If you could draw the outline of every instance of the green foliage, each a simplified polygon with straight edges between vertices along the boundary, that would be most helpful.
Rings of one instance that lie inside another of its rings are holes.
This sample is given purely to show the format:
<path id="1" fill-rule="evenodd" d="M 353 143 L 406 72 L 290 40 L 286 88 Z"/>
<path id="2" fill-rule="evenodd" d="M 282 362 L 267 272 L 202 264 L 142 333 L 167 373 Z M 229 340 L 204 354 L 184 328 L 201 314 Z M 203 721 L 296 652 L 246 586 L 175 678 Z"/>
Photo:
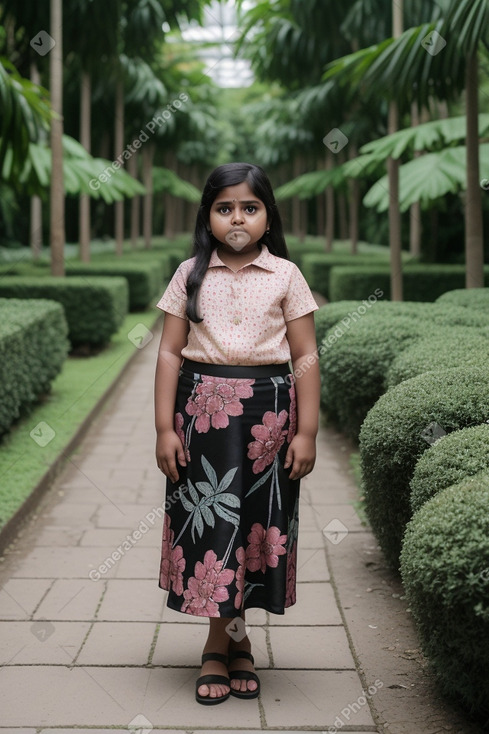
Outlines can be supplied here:
<path id="1" fill-rule="evenodd" d="M 471 713 L 487 720 L 489 713 L 489 668 L 487 664 L 487 653 L 489 642 L 489 475 L 485 472 L 444 490 L 424 505 L 415 515 L 407 529 L 401 556 L 401 571 L 409 602 L 424 651 L 429 659 L 444 693 L 469 709 Z"/>
<path id="2" fill-rule="evenodd" d="M 323 253 L 319 254 L 307 253 L 301 257 L 301 269 L 311 289 L 320 293 L 327 299 L 336 300 L 356 300 L 354 299 L 345 299 L 331 298 L 330 289 L 331 272 L 334 266 L 349 266 L 362 269 L 377 265 L 388 267 L 388 257 L 378 253 L 356 255 L 337 253 Z"/>
<path id="3" fill-rule="evenodd" d="M 489 420 L 489 373 L 487 368 L 463 367 L 419 375 L 396 386 L 380 397 L 363 422 L 360 433 L 360 446 L 365 507 L 374 532 L 388 561 L 393 567 L 397 567 L 405 527 L 411 516 L 410 499 L 410 482 L 418 459 L 431 446 L 437 425 L 447 433 L 467 427 L 478 425 Z"/>
<path id="4" fill-rule="evenodd" d="M 108 342 L 124 320 L 128 310 L 128 287 L 126 278 L 108 277 L 80 277 L 60 278 L 46 275 L 41 278 L 37 277 L 21 276 L 5 277 L 0 280 L 0 297 L 25 299 L 35 298 L 48 299 L 60 302 L 63 306 L 69 330 L 69 339 L 73 347 L 88 344 L 95 346 L 101 346 Z"/>
<path id="5" fill-rule="evenodd" d="M 388 388 L 398 384 L 405 380 L 425 372 L 467 365 L 489 365 L 489 313 L 487 321 L 488 327 L 480 329 L 468 329 L 461 327 L 444 327 L 427 337 L 420 340 L 408 347 L 394 359 L 387 373 L 385 382 Z"/>
<path id="6" fill-rule="evenodd" d="M 465 287 L 465 267 L 456 265 L 423 265 L 407 264 L 403 271 L 404 299 L 411 301 L 434 301 L 445 292 Z M 330 299 L 333 301 L 363 299 L 379 288 L 384 292 L 384 298 L 390 298 L 390 274 L 388 268 L 380 266 L 366 266 L 362 267 L 348 266 L 336 266 L 331 270 L 329 286 Z M 484 267 L 485 280 L 489 285 L 489 266 Z"/>
<path id="7" fill-rule="evenodd" d="M 28 412 L 39 397 L 50 390 L 51 382 L 59 372 L 68 352 L 67 326 L 63 310 L 59 304 L 45 300 L 21 300 L 0 298 L 0 435 L 6 433 L 14 421 Z"/>
<path id="8" fill-rule="evenodd" d="M 329 419 L 334 421 L 350 438 L 357 439 L 362 423 L 370 409 L 387 388 L 386 378 L 390 367 L 399 354 L 419 340 L 437 334 L 441 327 L 487 327 L 487 320 L 483 315 L 460 308 L 450 308 L 436 304 L 409 302 L 397 303 L 377 301 L 368 306 L 364 303 L 327 332 L 320 348 L 321 404 Z"/>
<path id="9" fill-rule="evenodd" d="M 319 347 L 327 331 L 342 319 L 348 317 L 351 312 L 355 310 L 361 305 L 361 301 L 338 301 L 340 302 L 330 303 L 323 306 L 314 312 L 316 338 Z"/>
<path id="10" fill-rule="evenodd" d="M 472 288 L 470 289 L 463 289 L 453 290 L 445 293 L 437 299 L 437 303 L 450 304 L 479 310 L 489 315 L 489 288 Z"/>
<path id="11" fill-rule="evenodd" d="M 165 262 L 160 258 L 139 258 L 132 261 L 128 255 L 121 259 L 104 262 L 100 261 L 91 263 L 68 262 L 66 266 L 66 276 L 73 276 L 85 275 L 90 276 L 114 276 L 123 277 L 127 280 L 129 289 L 129 310 L 133 311 L 146 308 L 152 300 L 163 288 L 168 258 L 165 256 Z"/>
<path id="12" fill-rule="evenodd" d="M 410 485 L 411 493 L 410 502 L 413 513 L 417 512 L 425 503 L 442 490 L 467 478 L 483 472 L 489 472 L 489 424 L 482 425 L 454 431 L 436 441 L 420 458 L 416 465 Z"/>

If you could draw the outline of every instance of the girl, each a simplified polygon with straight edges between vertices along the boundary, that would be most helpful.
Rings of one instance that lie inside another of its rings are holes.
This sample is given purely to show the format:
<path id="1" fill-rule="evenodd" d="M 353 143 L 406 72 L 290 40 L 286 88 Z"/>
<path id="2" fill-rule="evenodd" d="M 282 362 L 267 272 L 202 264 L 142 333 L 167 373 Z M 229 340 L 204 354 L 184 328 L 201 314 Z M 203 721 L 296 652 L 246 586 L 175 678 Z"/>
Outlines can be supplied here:
<path id="1" fill-rule="evenodd" d="M 156 457 L 158 466 L 167 478 L 166 498 L 159 586 L 168 592 L 168 607 L 187 614 L 209 617 L 209 631 L 202 657 L 202 670 L 196 686 L 196 700 L 203 704 L 217 704 L 232 696 L 254 698 L 259 694 L 260 684 L 245 627 L 245 608 L 258 607 L 279 615 L 295 602 L 299 491 L 300 479 L 313 470 L 319 407 L 319 376 L 313 312 L 318 308 L 301 272 L 288 258 L 280 217 L 268 178 L 262 168 L 243 162 L 216 167 L 206 182 L 196 223 L 192 258 L 181 263 L 157 306 L 166 313 L 155 374 Z"/>

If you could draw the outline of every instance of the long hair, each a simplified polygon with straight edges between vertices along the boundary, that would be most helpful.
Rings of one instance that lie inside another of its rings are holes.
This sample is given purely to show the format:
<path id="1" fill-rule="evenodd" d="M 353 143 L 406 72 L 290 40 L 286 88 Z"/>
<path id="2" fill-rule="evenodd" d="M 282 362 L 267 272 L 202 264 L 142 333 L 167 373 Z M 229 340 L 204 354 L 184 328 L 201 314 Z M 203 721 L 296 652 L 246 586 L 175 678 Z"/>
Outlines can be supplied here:
<path id="1" fill-rule="evenodd" d="M 264 170 L 260 167 L 252 164 L 236 162 L 222 165 L 216 168 L 209 176 L 204 187 L 195 226 L 192 255 L 196 258 L 194 266 L 189 274 L 187 282 L 187 301 L 186 314 L 191 321 L 198 323 L 202 321 L 197 312 L 197 301 L 199 290 L 208 267 L 211 255 L 219 243 L 217 239 L 208 231 L 210 212 L 213 203 L 222 189 L 246 182 L 255 196 L 262 201 L 266 208 L 269 225 L 269 233 L 263 235 L 262 240 L 272 254 L 285 259 L 290 259 L 286 246 L 281 219 L 270 182 Z"/>

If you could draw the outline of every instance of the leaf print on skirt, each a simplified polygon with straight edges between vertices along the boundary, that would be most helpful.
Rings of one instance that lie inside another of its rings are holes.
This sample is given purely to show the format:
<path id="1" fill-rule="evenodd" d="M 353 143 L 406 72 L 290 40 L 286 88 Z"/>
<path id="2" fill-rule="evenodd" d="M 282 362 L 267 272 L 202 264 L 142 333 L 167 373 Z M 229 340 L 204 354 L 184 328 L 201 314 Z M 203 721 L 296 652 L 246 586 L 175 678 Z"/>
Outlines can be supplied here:
<path id="1" fill-rule="evenodd" d="M 280 556 L 285 554 L 286 550 L 284 546 L 287 540 L 287 534 L 280 535 L 280 529 L 274 526 L 270 527 L 266 530 L 260 523 L 254 523 L 248 536 L 249 544 L 246 549 L 246 563 L 247 569 L 253 572 L 260 570 L 265 573 L 267 566 L 274 568 L 278 566 Z"/>
<path id="2" fill-rule="evenodd" d="M 211 426 L 216 429 L 225 428 L 229 426 L 229 416 L 239 416 L 243 414 L 243 407 L 240 400 L 252 397 L 253 393 L 252 386 L 256 380 L 241 378 L 223 378 L 206 375 L 202 375 L 202 382 L 197 385 L 196 396 L 190 396 L 185 409 L 188 415 L 197 416 L 195 427 L 198 433 L 207 433 Z"/>
<path id="3" fill-rule="evenodd" d="M 256 475 L 261 472 L 274 461 L 274 459 L 284 442 L 288 432 L 282 429 L 286 422 L 288 415 L 287 410 L 282 410 L 278 416 L 272 411 L 268 411 L 264 414 L 262 419 L 263 423 L 255 425 L 251 428 L 251 432 L 255 440 L 248 445 L 248 458 L 255 460 L 253 464 L 253 471 Z"/>
<path id="4" fill-rule="evenodd" d="M 235 572 L 230 569 L 222 569 L 223 561 L 217 561 L 216 553 L 212 550 L 208 550 L 205 554 L 203 563 L 199 561 L 195 564 L 194 576 L 189 578 L 188 587 L 184 592 L 184 601 L 180 611 L 199 616 L 220 617 L 218 603 L 229 599 L 229 593 L 226 587 L 234 580 Z"/>

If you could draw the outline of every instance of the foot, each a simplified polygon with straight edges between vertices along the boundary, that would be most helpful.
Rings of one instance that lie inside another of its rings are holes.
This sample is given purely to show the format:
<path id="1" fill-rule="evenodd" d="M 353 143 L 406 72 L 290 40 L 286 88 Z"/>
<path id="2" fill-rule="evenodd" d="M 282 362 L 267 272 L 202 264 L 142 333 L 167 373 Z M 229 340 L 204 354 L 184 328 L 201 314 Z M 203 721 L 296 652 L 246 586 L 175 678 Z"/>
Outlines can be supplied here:
<path id="1" fill-rule="evenodd" d="M 246 692 L 253 692 L 257 690 L 258 686 L 256 680 L 232 679 L 230 683 L 232 689 L 237 691 Z M 237 657 L 228 664 L 228 672 L 231 673 L 236 670 L 243 670 L 251 672 L 256 672 L 252 662 L 246 658 Z M 242 650 L 249 652 L 251 652 L 251 642 L 247 636 L 238 643 L 230 644 L 229 649 L 229 654 L 235 651 Z"/>
<path id="2" fill-rule="evenodd" d="M 202 684 L 197 690 L 199 695 L 203 697 L 208 697 L 214 699 L 220 698 L 226 696 L 230 690 L 229 686 L 218 683 L 211 683 L 207 684 Z M 200 676 L 209 675 L 220 675 L 228 677 L 228 671 L 225 663 L 213 660 L 209 660 L 203 664 L 200 672 Z M 204 649 L 204 653 L 213 651 Z"/>

